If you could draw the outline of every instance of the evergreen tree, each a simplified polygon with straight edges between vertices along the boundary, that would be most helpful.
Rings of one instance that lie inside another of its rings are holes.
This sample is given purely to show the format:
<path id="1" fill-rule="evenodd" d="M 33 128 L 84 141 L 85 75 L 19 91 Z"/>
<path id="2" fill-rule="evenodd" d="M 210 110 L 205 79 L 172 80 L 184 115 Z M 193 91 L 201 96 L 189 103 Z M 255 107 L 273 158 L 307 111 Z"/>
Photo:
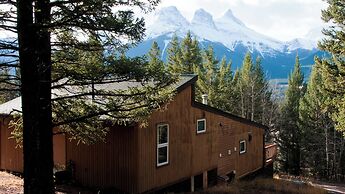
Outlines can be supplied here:
<path id="1" fill-rule="evenodd" d="M 188 32 L 185 38 L 182 40 L 180 50 L 180 58 L 179 63 L 181 64 L 182 68 L 182 69 L 181 73 L 186 74 L 193 74 L 195 71 L 195 67 L 200 65 L 201 63 L 201 55 L 198 41 L 195 39 L 193 40 L 190 32 Z"/>
<path id="2" fill-rule="evenodd" d="M 234 88 L 235 84 L 233 82 L 233 74 L 231 68 L 231 62 L 227 63 L 226 59 L 227 58 L 223 57 L 220 63 L 220 67 L 218 72 L 216 76 L 216 81 L 217 85 L 215 91 L 216 89 L 216 94 L 215 99 L 214 106 L 222 110 L 233 113 L 236 106 L 237 102 L 235 98 Z"/>
<path id="3" fill-rule="evenodd" d="M 157 42 L 154 41 L 150 50 L 148 53 L 148 60 L 149 58 L 148 64 L 148 68 L 152 71 L 160 72 L 162 74 L 166 73 L 165 72 L 165 67 L 163 62 L 161 59 L 161 52 L 158 46 Z M 150 72 L 149 73 L 153 75 L 158 73 Z"/>
<path id="4" fill-rule="evenodd" d="M 312 169 L 311 173 L 320 177 L 328 177 L 330 174 L 330 138 L 331 140 L 330 132 L 333 128 L 333 124 L 329 114 L 325 106 L 327 98 L 328 98 L 325 92 L 325 88 L 321 74 L 321 63 L 317 58 L 309 79 L 306 92 L 300 101 L 300 108 L 299 110 L 301 131 L 302 157 L 302 161 L 307 169 Z"/>
<path id="5" fill-rule="evenodd" d="M 180 47 L 180 43 L 177 36 L 175 34 L 169 44 L 170 45 L 167 52 L 168 54 L 167 64 L 169 72 L 176 74 L 178 74 L 182 73 L 182 66 L 180 62 L 181 52 Z"/>
<path id="6" fill-rule="evenodd" d="M 158 4 L 159 0 L 147 1 L 136 0 L 126 1 L 117 1 L 113 0 L 105 1 L 90 0 L 82 1 L 46 1 L 19 0 L 15 1 L 3 1 L 0 13 L 1 30 L 18 34 L 18 41 L 8 40 L 1 41 L 0 48 L 1 54 L 7 58 L 6 62 L 0 64 L 3 67 L 20 68 L 20 86 L 22 101 L 23 138 L 24 162 L 24 193 L 54 193 L 53 180 L 52 127 L 57 126 L 68 126 L 72 129 L 74 125 L 87 131 L 100 127 L 94 126 L 92 121 L 101 120 L 105 116 L 120 120 L 123 116 L 132 118 L 141 117 L 147 112 L 141 107 L 158 107 L 165 95 L 164 89 L 169 81 L 168 76 L 155 81 L 157 88 L 147 85 L 140 89 L 136 88 L 128 92 L 98 90 L 93 86 L 136 79 L 145 83 L 155 77 L 148 73 L 146 61 L 139 58 L 135 59 L 127 59 L 112 52 L 114 49 L 118 53 L 125 45 L 120 41 L 126 38 L 130 44 L 142 39 L 144 30 L 144 23 L 143 19 L 135 17 L 131 7 L 138 7 L 145 11 L 150 11 Z M 98 57 L 103 63 L 89 69 L 85 68 L 83 52 L 87 52 L 86 56 L 91 56 L 94 50 L 96 57 L 91 60 L 98 61 Z M 52 98 L 52 88 L 69 90 L 72 86 L 81 92 L 67 96 L 60 96 Z M 52 54 L 61 51 L 74 51 L 78 55 L 60 54 L 63 59 L 58 57 L 52 61 Z M 50 38 L 55 37 L 66 32 L 70 32 L 71 36 L 65 41 Z M 81 34 L 87 37 L 92 37 L 98 42 L 78 40 L 74 35 Z M 64 69 L 72 74 L 57 72 L 52 73 L 52 69 Z M 52 66 L 56 63 L 64 64 L 66 68 Z M 86 75 L 82 72 L 94 72 L 94 74 Z M 126 100 L 120 100 L 120 96 L 127 96 Z M 55 113 L 59 113 L 61 117 L 56 117 Z M 126 103 L 119 107 L 118 103 Z M 100 138 L 105 137 L 100 133 Z M 18 60 L 13 60 L 16 56 Z M 20 89 L 17 85 L 15 89 Z M 92 99 L 92 103 L 87 99 Z M 154 95 L 145 95 L 149 93 Z"/>
<path id="7" fill-rule="evenodd" d="M 282 170 L 296 175 L 300 175 L 300 165 L 301 135 L 300 128 L 298 124 L 299 116 L 299 101 L 302 96 L 303 77 L 303 73 L 301 71 L 301 66 L 297 55 L 296 60 L 293 72 L 290 75 L 288 81 L 288 87 L 286 91 L 285 96 L 284 102 L 281 109 L 281 118 L 279 136 L 280 158 L 282 162 Z"/>
<path id="8" fill-rule="evenodd" d="M 335 130 L 334 123 L 331 118 L 331 114 L 333 106 L 328 103 L 330 97 L 324 82 L 325 81 L 322 75 L 322 62 L 320 59 L 316 58 L 310 78 L 307 87 L 306 93 L 300 101 L 300 113 L 301 141 L 301 161 L 305 169 L 309 169 L 308 175 L 329 179 L 339 180 L 339 178 L 344 177 L 344 160 L 342 157 L 344 154 L 344 140 L 341 133 Z"/>
<path id="9" fill-rule="evenodd" d="M 323 39 L 319 44 L 320 48 L 332 54 L 332 58 L 323 60 L 323 76 L 325 79 L 325 83 L 327 87 L 327 92 L 329 92 L 331 97 L 332 97 L 329 102 L 334 106 L 335 110 L 332 115 L 332 119 L 336 122 L 336 129 L 343 132 L 345 137 L 345 26 L 344 28 L 345 16 L 344 12 L 345 6 L 345 2 L 342 0 L 327 0 L 328 8 L 322 11 L 322 18 L 325 22 L 329 22 L 331 28 L 322 30 L 327 38 Z"/>
<path id="10" fill-rule="evenodd" d="M 207 94 L 208 96 L 208 102 L 212 107 L 216 103 L 217 97 L 216 89 L 218 84 L 216 77 L 218 70 L 217 66 L 218 62 L 215 57 L 214 52 L 212 47 L 207 48 L 209 49 L 203 52 L 203 58 L 202 65 L 198 66 L 195 66 L 194 68 L 198 75 L 198 78 L 196 92 L 196 99 L 201 102 L 201 95 L 203 94 Z"/>
<path id="11" fill-rule="evenodd" d="M 253 71 L 254 69 L 250 53 L 248 51 L 243 61 L 242 67 L 239 71 L 239 78 L 237 84 L 237 88 L 239 92 L 239 97 L 240 99 L 239 104 L 240 114 L 243 118 L 247 118 L 250 119 L 251 117 L 250 111 L 251 107 L 251 99 L 252 95 L 251 94 L 253 85 L 252 78 Z"/>
<path id="12" fill-rule="evenodd" d="M 19 85 L 17 81 L 16 81 L 18 76 L 10 72 L 10 68 L 4 68 L 1 70 L 0 68 L 0 104 L 1 104 L 8 101 L 13 99 L 18 96 L 19 92 L 19 90 L 17 89 Z"/>
<path id="13" fill-rule="evenodd" d="M 264 124 L 268 124 L 267 119 L 266 110 L 270 104 L 271 102 L 271 92 L 269 88 L 269 85 L 264 73 L 263 69 L 261 65 L 261 60 L 258 56 L 256 62 L 253 69 L 252 77 L 251 102 L 251 120 L 263 123 Z"/>

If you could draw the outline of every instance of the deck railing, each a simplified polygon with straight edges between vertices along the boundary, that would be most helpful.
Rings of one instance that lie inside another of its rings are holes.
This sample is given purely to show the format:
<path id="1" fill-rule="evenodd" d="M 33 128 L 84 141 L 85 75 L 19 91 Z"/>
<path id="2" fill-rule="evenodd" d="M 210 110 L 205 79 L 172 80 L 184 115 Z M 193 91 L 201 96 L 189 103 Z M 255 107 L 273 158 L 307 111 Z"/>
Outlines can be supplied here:
<path id="1" fill-rule="evenodd" d="M 265 161 L 266 165 L 271 164 L 275 159 L 277 155 L 277 145 L 275 144 L 266 144 L 265 147 Z"/>

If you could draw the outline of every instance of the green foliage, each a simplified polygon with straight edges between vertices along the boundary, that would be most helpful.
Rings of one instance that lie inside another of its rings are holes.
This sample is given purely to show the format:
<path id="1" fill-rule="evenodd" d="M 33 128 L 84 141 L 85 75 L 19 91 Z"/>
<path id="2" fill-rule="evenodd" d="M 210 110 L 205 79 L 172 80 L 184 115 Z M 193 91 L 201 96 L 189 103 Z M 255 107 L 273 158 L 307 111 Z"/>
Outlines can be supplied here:
<path id="1" fill-rule="evenodd" d="M 296 175 L 300 175 L 300 170 L 301 132 L 300 126 L 298 125 L 299 115 L 299 102 L 303 94 L 303 74 L 301 71 L 301 67 L 298 56 L 296 56 L 296 61 L 293 72 L 290 74 L 288 82 L 288 87 L 285 94 L 285 98 L 283 104 L 281 108 L 281 116 L 279 136 L 280 158 L 283 162 L 282 170 Z"/>
<path id="2" fill-rule="evenodd" d="M 76 139 L 80 142 L 88 144 L 104 139 L 108 131 L 108 127 L 114 124 L 127 124 L 133 122 L 145 122 L 148 115 L 163 104 L 171 99 L 174 93 L 173 88 L 169 86 L 176 81 L 176 77 L 169 74 L 165 69 L 163 63 L 160 59 L 160 52 L 157 43 L 153 43 L 152 48 L 147 55 L 148 61 L 144 58 L 137 58 L 129 59 L 122 55 L 118 56 L 101 49 L 100 41 L 91 38 L 85 43 L 94 48 L 89 51 L 79 50 L 72 46 L 65 46 L 54 53 L 54 77 L 61 80 L 53 87 L 57 88 L 53 100 L 53 116 L 55 126 L 60 126 L 60 132 L 65 132 L 69 134 L 71 139 Z M 76 41 L 71 35 L 61 34 L 65 41 Z M 123 82 L 124 86 L 121 88 L 119 82 Z M 66 58 L 70 65 L 66 66 Z M 136 84 L 131 84 L 134 80 Z"/>
<path id="3" fill-rule="evenodd" d="M 169 47 L 167 52 L 168 54 L 167 67 L 168 65 L 169 72 L 176 74 L 181 74 L 182 72 L 182 66 L 180 62 L 181 52 L 180 47 L 180 43 L 177 36 L 175 34 L 170 42 L 170 47 Z"/>
<path id="4" fill-rule="evenodd" d="M 134 19 L 131 11 L 127 12 L 120 11 L 116 17 L 116 21 L 97 21 L 97 25 L 114 25 L 124 26 L 133 22 L 133 26 L 109 32 L 110 28 L 98 29 L 98 27 L 87 29 L 83 33 L 87 40 L 79 39 L 75 28 L 59 29 L 55 30 L 56 41 L 52 55 L 52 104 L 53 126 L 59 129 L 58 133 L 67 133 L 70 138 L 82 143 L 89 144 L 104 140 L 111 125 L 118 124 L 126 125 L 135 122 L 146 123 L 147 116 L 153 111 L 158 109 L 173 97 L 174 89 L 170 86 L 177 81 L 177 77 L 169 74 L 164 67 L 163 63 L 159 58 L 160 52 L 156 42 L 146 57 L 128 58 L 121 53 L 123 46 L 113 35 L 119 33 L 134 41 L 141 38 L 143 21 Z M 20 143 L 22 140 L 22 126 L 17 122 L 13 122 L 14 131 L 13 135 Z M 107 9 L 107 5 L 100 5 L 97 0 L 94 5 L 99 5 L 101 9 Z M 129 28 L 136 29 L 128 33 Z M 146 5 L 136 1 L 140 6 Z"/>
<path id="5" fill-rule="evenodd" d="M 153 42 L 152 47 L 149 52 L 148 55 L 148 72 L 153 75 L 160 76 L 164 75 L 166 73 L 164 64 L 162 60 L 160 59 L 161 57 L 161 52 L 158 46 L 157 42 Z"/>
<path id="6" fill-rule="evenodd" d="M 270 107 L 271 103 L 271 92 L 263 71 L 260 58 L 257 58 L 255 64 L 252 60 L 250 53 L 247 53 L 244 59 L 242 66 L 236 73 L 234 79 L 235 84 L 236 82 L 237 98 L 239 103 L 237 103 L 237 108 L 238 114 L 245 118 L 262 123 L 269 124 L 267 112 Z"/>
<path id="7" fill-rule="evenodd" d="M 343 167 L 345 161 L 341 157 L 344 152 L 344 140 L 340 132 L 336 131 L 334 127 L 334 123 L 331 118 L 334 107 L 330 102 L 331 96 L 327 91 L 327 87 L 322 73 L 323 61 L 315 57 L 315 64 L 308 82 L 306 92 L 300 101 L 299 114 L 299 124 L 301 131 L 301 161 L 304 168 L 309 175 L 336 180 L 343 176 L 344 176 Z"/>
<path id="8" fill-rule="evenodd" d="M 190 32 L 188 32 L 186 36 L 182 41 L 180 47 L 180 55 L 179 59 L 180 69 L 182 69 L 183 70 L 179 73 L 187 74 L 191 74 L 195 72 L 194 69 L 201 64 L 201 60 L 202 60 L 198 41 L 195 39 L 193 40 Z"/>
<path id="9" fill-rule="evenodd" d="M 345 137 L 345 28 L 344 24 L 345 20 L 345 2 L 341 0 L 327 0 L 328 8 L 322 11 L 322 18 L 325 22 L 329 22 L 330 26 L 328 29 L 324 29 L 323 32 L 327 38 L 323 39 L 319 44 L 320 48 L 332 54 L 332 58 L 328 59 L 324 59 L 322 62 L 322 72 L 327 90 L 331 97 L 329 101 L 330 104 L 333 105 L 334 109 L 332 116 L 333 121 L 336 123 L 336 129 L 343 132 Z"/>
<path id="10" fill-rule="evenodd" d="M 18 88 L 19 84 L 17 80 L 18 77 L 19 76 L 10 72 L 11 68 L 13 70 L 14 68 L 3 67 L 2 69 L 0 66 L 0 104 L 4 103 L 13 99 L 19 95 L 19 90 Z"/>
<path id="11" fill-rule="evenodd" d="M 215 59 L 214 52 L 212 47 L 207 48 L 209 49 L 203 52 L 202 64 L 197 66 L 195 66 L 195 70 L 197 73 L 199 79 L 198 79 L 197 83 L 196 98 L 197 100 L 201 101 L 201 98 L 200 98 L 202 94 L 207 94 L 208 96 L 208 102 L 212 107 L 216 99 L 217 94 L 218 96 L 216 89 L 218 84 L 218 80 L 216 78 L 218 69 L 217 64 L 218 66 L 218 61 Z"/>

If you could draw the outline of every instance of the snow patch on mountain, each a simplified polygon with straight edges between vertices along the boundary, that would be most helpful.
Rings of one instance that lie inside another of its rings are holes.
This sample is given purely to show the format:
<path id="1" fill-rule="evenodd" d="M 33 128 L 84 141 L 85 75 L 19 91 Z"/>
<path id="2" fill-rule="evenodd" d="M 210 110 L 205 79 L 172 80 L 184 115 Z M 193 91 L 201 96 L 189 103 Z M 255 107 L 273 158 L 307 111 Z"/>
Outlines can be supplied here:
<path id="1" fill-rule="evenodd" d="M 196 10 L 193 18 L 191 22 L 192 25 L 195 26 L 201 26 L 213 29 L 217 29 L 216 25 L 214 24 L 213 17 L 210 13 L 207 12 L 203 9 L 199 9 L 197 10 Z"/>
<path id="2" fill-rule="evenodd" d="M 296 38 L 286 43 L 287 47 L 287 50 L 290 52 L 296 50 L 300 48 L 305 48 L 303 49 L 311 50 L 317 47 L 317 41 L 312 40 L 305 38 Z"/>

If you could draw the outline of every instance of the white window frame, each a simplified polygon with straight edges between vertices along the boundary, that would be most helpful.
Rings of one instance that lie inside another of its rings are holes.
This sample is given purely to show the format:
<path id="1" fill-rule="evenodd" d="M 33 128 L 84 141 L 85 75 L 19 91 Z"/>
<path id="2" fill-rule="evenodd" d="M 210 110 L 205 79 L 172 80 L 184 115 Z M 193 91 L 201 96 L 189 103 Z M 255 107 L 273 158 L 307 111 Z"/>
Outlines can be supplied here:
<path id="1" fill-rule="evenodd" d="M 157 153 L 156 155 L 157 159 L 157 167 L 164 166 L 162 165 L 167 165 L 169 162 L 169 124 L 160 124 L 158 125 L 157 126 L 157 141 L 156 139 L 157 145 L 156 151 Z M 167 126 L 167 143 L 165 143 L 159 144 L 159 128 L 162 126 Z M 162 147 L 167 147 L 167 161 L 165 162 L 159 163 L 159 148 L 164 148 Z"/>
<path id="2" fill-rule="evenodd" d="M 239 151 L 240 151 L 239 153 L 241 154 L 246 153 L 247 149 L 246 142 L 246 140 L 241 140 L 240 142 L 239 149 L 240 147 Z M 241 151 L 241 145 L 243 142 L 244 144 L 244 150 Z"/>
<path id="3" fill-rule="evenodd" d="M 206 119 L 204 118 L 202 119 L 197 119 L 197 127 L 196 128 L 197 134 L 204 133 L 206 132 Z M 199 130 L 199 121 L 204 121 L 204 130 L 199 131 L 198 128 Z"/>

